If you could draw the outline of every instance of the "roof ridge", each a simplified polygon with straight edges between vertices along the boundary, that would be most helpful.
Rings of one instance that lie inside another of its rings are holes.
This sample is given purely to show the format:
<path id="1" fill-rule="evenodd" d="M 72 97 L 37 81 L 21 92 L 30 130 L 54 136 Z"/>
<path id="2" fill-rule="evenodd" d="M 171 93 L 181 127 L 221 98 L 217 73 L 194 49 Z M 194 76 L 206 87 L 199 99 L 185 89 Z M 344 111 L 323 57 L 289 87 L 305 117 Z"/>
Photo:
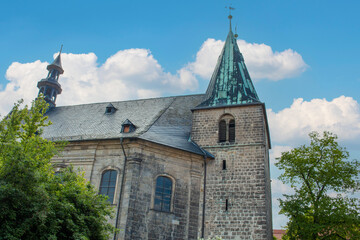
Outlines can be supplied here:
<path id="1" fill-rule="evenodd" d="M 171 96 L 157 97 L 149 98 L 137 99 L 133 99 L 118 101 L 107 101 L 90 103 L 78 104 L 61 106 L 57 106 L 56 108 L 60 108 L 73 107 L 90 105 L 105 104 L 109 104 L 109 103 L 113 104 L 118 103 L 130 102 L 143 101 L 160 99 L 173 98 L 189 97 L 194 96 L 200 96 L 205 94 L 201 93 L 203 94 L 198 93 L 200 94 L 191 94 L 185 95 Z"/>
<path id="2" fill-rule="evenodd" d="M 154 122 L 153 120 L 152 124 L 148 124 L 150 125 L 146 128 L 148 129 L 144 129 L 143 133 L 140 134 L 139 137 L 146 133 L 163 115 L 175 101 L 176 99 L 176 97 L 173 97 L 173 99 L 168 106 L 161 111 L 160 112 L 155 120 Z"/>

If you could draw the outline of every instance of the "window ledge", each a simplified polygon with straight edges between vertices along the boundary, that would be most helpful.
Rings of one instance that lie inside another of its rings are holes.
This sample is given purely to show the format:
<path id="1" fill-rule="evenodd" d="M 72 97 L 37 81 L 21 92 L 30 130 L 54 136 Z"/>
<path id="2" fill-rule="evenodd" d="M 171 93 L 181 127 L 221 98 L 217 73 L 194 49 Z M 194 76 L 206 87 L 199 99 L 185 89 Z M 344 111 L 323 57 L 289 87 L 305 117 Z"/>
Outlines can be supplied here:
<path id="1" fill-rule="evenodd" d="M 235 145 L 236 144 L 235 140 L 234 142 L 224 141 L 226 142 L 218 142 L 218 144 L 223 145 Z"/>
<path id="2" fill-rule="evenodd" d="M 174 214 L 174 212 L 170 211 L 171 212 L 159 210 L 152 208 L 149 210 L 161 213 L 170 214 Z"/>

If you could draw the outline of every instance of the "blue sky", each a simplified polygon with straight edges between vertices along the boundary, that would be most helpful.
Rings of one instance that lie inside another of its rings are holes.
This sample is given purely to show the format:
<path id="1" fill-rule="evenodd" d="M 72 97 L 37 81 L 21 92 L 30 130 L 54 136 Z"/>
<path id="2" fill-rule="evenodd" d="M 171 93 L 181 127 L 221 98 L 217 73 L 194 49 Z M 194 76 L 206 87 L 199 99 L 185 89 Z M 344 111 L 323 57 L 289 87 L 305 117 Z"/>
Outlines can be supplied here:
<path id="1" fill-rule="evenodd" d="M 154 1 L 83 1 L 79 0 L 65 1 L 13 1 L 2 1 L 0 9 L 0 113 L 4 116 L 16 99 L 24 98 L 27 102 L 37 96 L 36 82 L 47 75 L 46 66 L 63 43 L 63 65 L 66 73 L 59 79 L 64 91 L 58 98 L 59 105 L 148 97 L 198 93 L 205 92 L 214 60 L 204 69 L 208 59 L 217 59 L 211 49 L 220 49 L 229 29 L 227 5 L 231 4 L 235 9 L 233 13 L 233 27 L 237 26 L 239 44 L 260 99 L 266 103 L 274 148 L 272 156 L 278 156 L 279 152 L 306 142 L 306 133 L 312 130 L 331 130 L 338 134 L 342 143 L 347 146 L 353 157 L 359 157 L 360 123 L 359 97 L 360 81 L 360 30 L 359 1 L 305 0 L 264 0 L 242 1 L 238 0 Z M 278 209 L 274 206 L 274 227 L 278 228 L 287 221 L 276 214 Z M 286 185 L 280 189 L 274 188 L 274 199 L 290 189 Z M 276 179 L 279 173 L 272 164 L 272 178 Z M 108 88 L 119 89 L 113 93 L 107 93 Z"/>

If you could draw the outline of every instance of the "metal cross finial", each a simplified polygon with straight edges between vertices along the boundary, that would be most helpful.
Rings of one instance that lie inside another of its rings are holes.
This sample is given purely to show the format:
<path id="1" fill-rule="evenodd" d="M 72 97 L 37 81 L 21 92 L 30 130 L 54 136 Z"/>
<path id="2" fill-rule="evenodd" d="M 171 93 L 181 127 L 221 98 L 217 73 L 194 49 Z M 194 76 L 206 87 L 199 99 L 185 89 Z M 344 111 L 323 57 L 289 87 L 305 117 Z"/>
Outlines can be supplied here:
<path id="1" fill-rule="evenodd" d="M 234 8 L 230 6 L 229 7 L 225 7 L 229 9 L 229 16 L 228 17 L 230 21 L 230 31 L 231 29 L 231 18 L 232 20 L 231 10 L 235 10 L 235 8 Z"/>
<path id="2" fill-rule="evenodd" d="M 229 9 L 229 15 L 231 15 L 231 10 L 235 10 L 236 9 L 230 6 L 229 7 L 225 7 Z"/>
<path id="3" fill-rule="evenodd" d="M 63 45 L 62 43 L 61 48 L 59 54 L 61 54 L 63 46 Z"/>

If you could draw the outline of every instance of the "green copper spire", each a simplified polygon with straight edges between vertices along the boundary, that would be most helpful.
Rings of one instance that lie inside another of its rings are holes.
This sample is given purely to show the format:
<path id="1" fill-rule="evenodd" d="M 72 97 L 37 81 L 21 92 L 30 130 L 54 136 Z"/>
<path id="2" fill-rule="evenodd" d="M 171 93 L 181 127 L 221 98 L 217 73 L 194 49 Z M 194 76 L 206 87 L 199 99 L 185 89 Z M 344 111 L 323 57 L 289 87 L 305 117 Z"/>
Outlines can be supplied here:
<path id="1" fill-rule="evenodd" d="M 219 55 L 218 61 L 212 76 L 206 93 L 206 100 L 198 107 L 215 106 L 221 106 L 243 104 L 256 102 L 260 102 L 247 69 L 245 65 L 243 56 L 240 51 L 233 33 L 231 29 L 230 30 L 220 56 Z"/>

